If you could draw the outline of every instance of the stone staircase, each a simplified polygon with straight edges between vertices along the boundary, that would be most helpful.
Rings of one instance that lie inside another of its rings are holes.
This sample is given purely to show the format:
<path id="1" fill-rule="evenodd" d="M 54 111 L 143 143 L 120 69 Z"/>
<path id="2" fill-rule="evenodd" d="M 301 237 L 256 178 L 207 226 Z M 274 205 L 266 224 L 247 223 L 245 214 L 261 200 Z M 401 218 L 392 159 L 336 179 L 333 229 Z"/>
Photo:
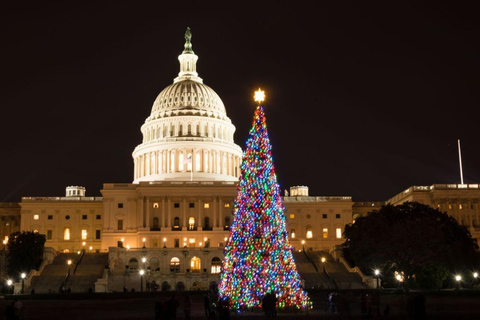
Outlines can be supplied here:
<path id="1" fill-rule="evenodd" d="M 70 253 L 58 253 L 51 264 L 45 266 L 41 274 L 32 278 L 27 292 L 34 289 L 36 293 L 59 293 L 62 286 L 66 289 L 70 288 L 71 292 L 88 292 L 89 289 L 95 290 L 95 283 L 98 279 L 102 278 L 105 267 L 108 263 L 108 253 L 86 253 L 82 254 Z M 72 263 L 68 265 L 70 259 Z"/>

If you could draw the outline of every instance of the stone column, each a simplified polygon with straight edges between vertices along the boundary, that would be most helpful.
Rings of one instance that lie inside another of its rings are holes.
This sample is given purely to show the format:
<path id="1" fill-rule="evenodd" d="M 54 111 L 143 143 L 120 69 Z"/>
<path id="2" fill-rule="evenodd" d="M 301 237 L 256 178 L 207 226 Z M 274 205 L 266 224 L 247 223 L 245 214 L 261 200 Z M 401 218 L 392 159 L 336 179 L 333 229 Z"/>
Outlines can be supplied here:
<path id="1" fill-rule="evenodd" d="M 219 213 L 218 226 L 223 229 L 224 224 L 223 217 L 223 202 L 221 197 L 219 197 L 218 210 Z"/>
<path id="2" fill-rule="evenodd" d="M 201 214 L 202 210 L 202 203 L 201 198 L 198 198 L 197 205 L 197 214 L 198 218 L 197 229 L 198 231 L 202 231 L 202 218 Z"/>
<path id="3" fill-rule="evenodd" d="M 213 204 L 213 215 L 212 224 L 212 228 L 216 228 L 218 226 L 216 225 L 218 220 L 217 221 L 216 215 L 217 217 L 217 197 L 214 197 Z"/>
<path id="4" fill-rule="evenodd" d="M 149 197 L 146 197 L 146 216 L 145 227 L 149 229 L 150 227 L 150 212 L 151 210 L 150 205 L 150 201 Z"/>
<path id="5" fill-rule="evenodd" d="M 171 201 L 170 197 L 167 197 L 167 228 L 169 228 L 169 232 L 171 229 Z"/>
<path id="6" fill-rule="evenodd" d="M 186 198 L 183 198 L 182 205 L 182 230 L 187 230 L 187 226 L 186 221 L 187 220 L 186 215 Z"/>
<path id="7" fill-rule="evenodd" d="M 165 214 L 166 216 L 165 209 L 166 209 L 165 206 L 165 197 L 162 197 L 162 213 L 161 218 L 162 218 L 161 222 L 161 226 L 162 230 L 163 231 L 166 226 L 165 221 Z"/>

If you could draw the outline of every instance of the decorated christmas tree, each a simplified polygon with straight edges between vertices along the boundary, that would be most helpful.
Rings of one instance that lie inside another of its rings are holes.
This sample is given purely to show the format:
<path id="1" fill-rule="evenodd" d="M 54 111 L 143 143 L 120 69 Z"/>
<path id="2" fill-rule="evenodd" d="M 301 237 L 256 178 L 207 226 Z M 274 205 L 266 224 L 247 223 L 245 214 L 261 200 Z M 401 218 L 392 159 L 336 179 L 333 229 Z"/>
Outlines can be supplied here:
<path id="1" fill-rule="evenodd" d="M 284 210 L 276 177 L 266 123 L 264 109 L 260 104 L 255 110 L 253 122 L 244 152 L 241 167 L 241 175 L 238 187 L 238 193 L 234 206 L 234 219 L 230 229 L 230 236 L 226 246 L 219 290 L 220 298 L 227 301 L 232 309 L 239 309 L 262 306 L 262 300 L 265 295 L 272 292 L 276 295 L 278 308 L 293 306 L 300 308 L 310 308 L 310 301 L 305 291 L 301 288 L 301 284 L 292 253 L 292 248 L 288 240 L 285 221 Z M 259 90 L 256 94 L 256 101 L 262 101 L 263 92 Z"/>

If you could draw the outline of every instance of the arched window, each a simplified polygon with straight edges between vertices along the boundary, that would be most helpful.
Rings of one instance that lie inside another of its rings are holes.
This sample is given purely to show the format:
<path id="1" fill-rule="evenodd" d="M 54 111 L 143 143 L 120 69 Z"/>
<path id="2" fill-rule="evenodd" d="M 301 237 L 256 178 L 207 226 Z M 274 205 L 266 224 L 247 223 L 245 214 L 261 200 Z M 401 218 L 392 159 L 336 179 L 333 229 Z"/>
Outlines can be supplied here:
<path id="1" fill-rule="evenodd" d="M 206 230 L 210 230 L 209 219 L 209 217 L 204 217 L 204 225 L 203 229 Z"/>
<path id="2" fill-rule="evenodd" d="M 179 291 L 185 291 L 185 285 L 184 283 L 180 281 L 180 283 L 179 281 L 176 285 L 176 290 Z"/>
<path id="3" fill-rule="evenodd" d="M 159 259 L 154 257 L 155 258 L 150 259 L 150 270 L 153 271 L 160 271 L 159 263 Z"/>
<path id="4" fill-rule="evenodd" d="M 189 220 L 189 224 L 188 229 L 191 230 L 195 230 L 195 219 L 194 217 L 190 217 Z"/>
<path id="5" fill-rule="evenodd" d="M 174 224 L 173 228 L 175 229 L 179 229 L 180 228 L 179 223 L 179 217 L 175 217 L 174 220 Z"/>
<path id="6" fill-rule="evenodd" d="M 170 271 L 173 272 L 177 273 L 180 272 L 180 262 L 179 258 L 175 257 L 173 257 L 170 262 Z"/>
<path id="7" fill-rule="evenodd" d="M 132 257 L 129 261 L 128 265 L 130 270 L 132 271 L 132 270 L 134 271 L 138 269 L 138 263 L 137 259 L 133 258 Z"/>
<path id="8" fill-rule="evenodd" d="M 211 273 L 213 274 L 217 274 L 221 272 L 221 267 L 222 263 L 220 259 L 221 258 L 215 257 L 211 260 Z"/>
<path id="9" fill-rule="evenodd" d="M 311 239 L 313 236 L 313 231 L 311 226 L 309 225 L 307 225 L 306 230 L 306 237 L 307 239 Z"/>
<path id="10" fill-rule="evenodd" d="M 191 272 L 200 272 L 201 268 L 201 259 L 195 256 L 191 259 L 190 264 L 190 266 Z"/>
<path id="11" fill-rule="evenodd" d="M 64 231 L 64 240 L 70 240 L 70 228 L 65 228 Z"/>
<path id="12" fill-rule="evenodd" d="M 167 281 L 164 281 L 161 286 L 161 291 L 167 291 L 169 290 L 171 286 L 170 285 Z"/>
<path id="13" fill-rule="evenodd" d="M 154 217 L 153 220 L 153 228 L 155 229 L 159 229 L 159 221 L 158 217 Z"/>

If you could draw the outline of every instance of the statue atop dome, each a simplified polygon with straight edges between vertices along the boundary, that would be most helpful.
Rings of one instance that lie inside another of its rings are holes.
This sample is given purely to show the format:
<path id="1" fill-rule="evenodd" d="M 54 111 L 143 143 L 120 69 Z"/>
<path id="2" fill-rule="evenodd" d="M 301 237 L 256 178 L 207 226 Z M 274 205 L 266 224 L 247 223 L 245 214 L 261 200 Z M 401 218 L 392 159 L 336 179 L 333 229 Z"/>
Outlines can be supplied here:
<path id="1" fill-rule="evenodd" d="M 194 53 L 192 49 L 191 39 L 192 37 L 192 33 L 190 28 L 188 26 L 187 29 L 185 33 L 185 41 L 186 41 L 184 46 L 185 50 L 184 49 L 183 53 Z"/>

